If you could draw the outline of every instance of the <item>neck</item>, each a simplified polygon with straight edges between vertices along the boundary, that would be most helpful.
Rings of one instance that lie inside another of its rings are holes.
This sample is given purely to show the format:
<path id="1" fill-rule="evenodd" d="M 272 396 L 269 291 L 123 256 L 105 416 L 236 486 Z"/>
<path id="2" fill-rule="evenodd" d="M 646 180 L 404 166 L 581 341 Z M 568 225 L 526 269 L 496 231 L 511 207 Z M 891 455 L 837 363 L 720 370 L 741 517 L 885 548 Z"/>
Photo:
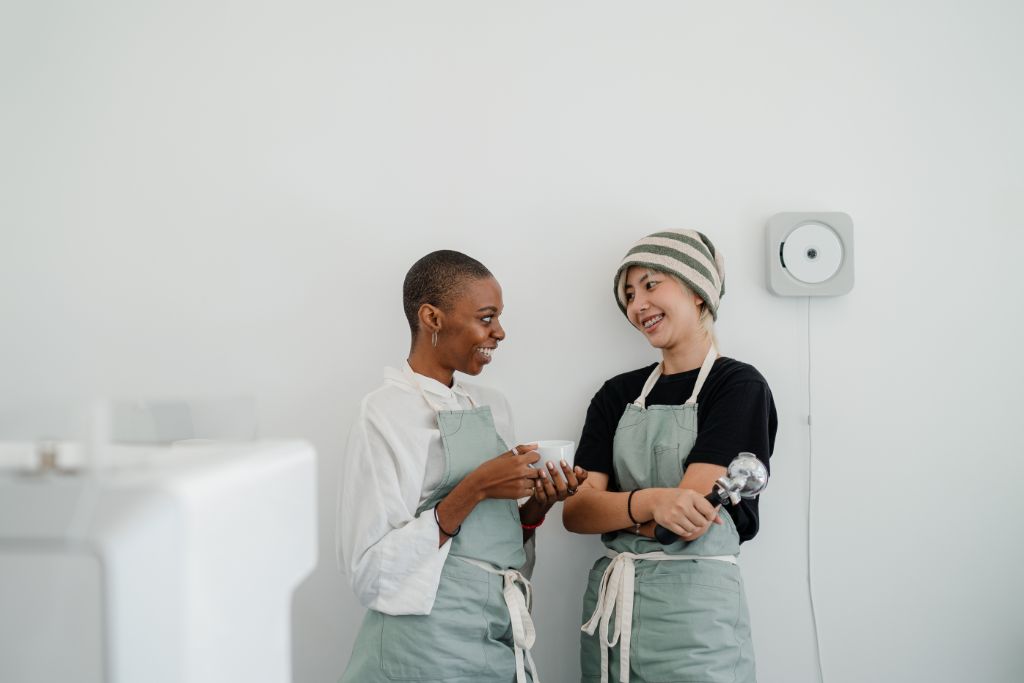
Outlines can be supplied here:
<path id="1" fill-rule="evenodd" d="M 407 360 L 412 370 L 418 374 L 432 378 L 449 387 L 453 386 L 453 379 L 454 371 L 443 366 L 433 347 L 427 345 L 425 349 L 423 344 L 415 344 L 412 349 Z"/>
<path id="2" fill-rule="evenodd" d="M 663 374 L 674 374 L 699 368 L 703 363 L 712 344 L 711 339 L 706 337 L 696 342 L 678 344 L 671 348 L 663 348 Z"/>

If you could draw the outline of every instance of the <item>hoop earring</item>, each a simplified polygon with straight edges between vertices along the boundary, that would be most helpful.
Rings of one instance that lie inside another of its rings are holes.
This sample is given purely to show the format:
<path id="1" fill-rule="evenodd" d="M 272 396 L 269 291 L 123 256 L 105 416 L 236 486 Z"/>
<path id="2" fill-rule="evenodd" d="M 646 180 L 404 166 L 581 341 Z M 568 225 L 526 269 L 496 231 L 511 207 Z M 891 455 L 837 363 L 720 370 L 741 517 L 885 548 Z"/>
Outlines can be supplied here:
<path id="1" fill-rule="evenodd" d="M 432 334 L 432 346 L 436 348 L 437 344 L 438 336 L 438 332 L 435 330 Z"/>

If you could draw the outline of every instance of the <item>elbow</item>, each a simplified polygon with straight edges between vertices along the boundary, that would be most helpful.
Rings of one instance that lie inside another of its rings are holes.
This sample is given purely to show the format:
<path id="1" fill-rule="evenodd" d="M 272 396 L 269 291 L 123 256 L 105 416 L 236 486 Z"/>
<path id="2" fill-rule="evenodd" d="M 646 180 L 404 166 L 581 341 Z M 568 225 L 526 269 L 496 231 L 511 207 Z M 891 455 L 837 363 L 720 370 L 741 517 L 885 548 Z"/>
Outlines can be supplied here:
<path id="1" fill-rule="evenodd" d="M 579 499 L 570 499 L 563 502 L 563 509 L 562 520 L 564 528 L 568 531 L 579 534 L 586 533 L 582 524 L 582 511 L 578 503 Z"/>

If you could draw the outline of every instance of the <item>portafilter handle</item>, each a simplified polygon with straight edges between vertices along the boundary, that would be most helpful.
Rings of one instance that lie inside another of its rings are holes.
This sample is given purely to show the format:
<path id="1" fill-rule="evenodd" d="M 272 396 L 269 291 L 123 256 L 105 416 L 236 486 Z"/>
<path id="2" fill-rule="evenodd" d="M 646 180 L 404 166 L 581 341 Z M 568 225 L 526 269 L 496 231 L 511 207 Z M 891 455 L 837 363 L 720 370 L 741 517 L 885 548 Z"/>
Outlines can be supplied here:
<path id="1" fill-rule="evenodd" d="M 767 486 L 767 469 L 753 454 L 744 452 L 739 454 L 729 465 L 727 476 L 719 477 L 711 491 L 704 499 L 713 505 L 737 505 L 742 498 L 754 498 Z M 654 536 L 662 545 L 669 545 L 679 540 L 679 536 L 659 524 L 655 527 Z"/>

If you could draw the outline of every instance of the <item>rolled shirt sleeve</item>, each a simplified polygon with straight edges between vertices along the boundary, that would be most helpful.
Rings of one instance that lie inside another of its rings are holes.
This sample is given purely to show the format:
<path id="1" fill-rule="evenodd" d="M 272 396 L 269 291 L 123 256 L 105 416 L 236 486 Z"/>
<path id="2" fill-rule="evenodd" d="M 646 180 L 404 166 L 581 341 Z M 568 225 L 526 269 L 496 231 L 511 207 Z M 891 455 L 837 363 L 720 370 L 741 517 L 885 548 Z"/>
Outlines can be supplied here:
<path id="1" fill-rule="evenodd" d="M 393 406 L 394 412 L 386 409 L 391 402 L 370 394 L 364 401 L 351 431 L 341 471 L 338 508 L 338 544 L 342 569 L 348 572 L 355 595 L 365 607 L 389 614 L 429 614 L 434 602 L 441 572 L 449 552 L 450 542 L 438 547 L 439 531 L 433 515 L 428 511 L 417 517 L 426 467 L 426 453 L 410 452 L 409 434 L 404 439 L 394 423 L 394 418 L 408 415 L 401 405 Z M 420 418 L 427 414 L 421 409 Z"/>
<path id="2" fill-rule="evenodd" d="M 480 386 L 458 384 L 452 389 L 419 375 L 413 381 L 398 370 L 386 369 L 384 385 L 365 397 L 351 430 L 340 468 L 336 528 L 339 566 L 348 576 L 360 604 L 386 614 L 430 614 L 451 543 L 438 546 L 439 529 L 429 508 L 417 517 L 416 510 L 435 490 L 444 475 L 445 458 L 434 410 L 428 405 L 415 381 L 446 409 L 464 409 L 476 405 L 490 405 L 498 433 L 511 448 L 513 435 L 511 415 L 504 395 Z M 481 460 L 498 455 L 481 453 Z"/>

